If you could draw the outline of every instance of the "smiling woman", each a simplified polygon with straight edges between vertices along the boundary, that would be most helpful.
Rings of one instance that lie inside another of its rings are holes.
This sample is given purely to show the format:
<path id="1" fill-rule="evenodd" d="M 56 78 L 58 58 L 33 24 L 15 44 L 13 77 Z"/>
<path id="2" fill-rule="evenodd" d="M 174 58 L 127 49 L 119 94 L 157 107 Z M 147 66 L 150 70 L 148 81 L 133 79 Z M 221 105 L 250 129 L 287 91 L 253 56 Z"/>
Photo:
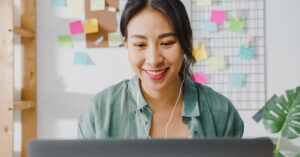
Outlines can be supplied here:
<path id="1" fill-rule="evenodd" d="M 130 64 L 136 75 L 130 80 L 125 80 L 118 84 L 112 86 L 97 94 L 93 99 L 85 113 L 80 116 L 78 123 L 78 138 L 186 138 L 209 137 L 242 137 L 244 125 L 238 113 L 229 100 L 210 88 L 191 81 L 191 66 L 195 61 L 192 55 L 192 32 L 187 13 L 183 5 L 180 0 L 128 0 L 123 13 L 120 26 L 124 41 L 124 45 L 129 57 Z"/>

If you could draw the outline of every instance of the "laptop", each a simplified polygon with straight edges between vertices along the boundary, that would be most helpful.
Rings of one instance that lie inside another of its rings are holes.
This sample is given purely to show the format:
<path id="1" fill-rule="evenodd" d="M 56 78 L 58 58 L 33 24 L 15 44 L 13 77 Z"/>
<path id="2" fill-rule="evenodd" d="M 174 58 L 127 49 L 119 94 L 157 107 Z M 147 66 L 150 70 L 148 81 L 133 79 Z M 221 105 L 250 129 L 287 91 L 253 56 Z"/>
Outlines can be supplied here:
<path id="1" fill-rule="evenodd" d="M 267 139 L 205 139 L 165 140 L 161 139 L 149 140 L 126 140 L 111 139 L 107 140 L 33 140 L 28 143 L 27 152 L 27 157 L 272 157 L 273 145 L 271 141 Z"/>

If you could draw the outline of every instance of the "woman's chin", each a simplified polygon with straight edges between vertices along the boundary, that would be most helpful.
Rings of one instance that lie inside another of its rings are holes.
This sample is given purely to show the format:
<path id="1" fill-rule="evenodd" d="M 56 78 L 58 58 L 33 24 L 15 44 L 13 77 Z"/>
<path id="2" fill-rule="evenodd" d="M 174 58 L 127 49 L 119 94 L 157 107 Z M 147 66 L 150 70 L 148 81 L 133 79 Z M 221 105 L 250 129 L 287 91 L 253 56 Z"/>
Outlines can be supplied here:
<path id="1" fill-rule="evenodd" d="M 164 76 L 163 78 L 159 79 L 154 78 L 154 80 L 152 77 L 152 79 L 147 76 L 146 77 L 144 74 L 143 79 L 141 79 L 141 83 L 143 86 L 143 88 L 147 88 L 148 90 L 151 89 L 149 90 L 159 91 L 166 88 L 168 84 L 169 80 L 168 77 Z"/>

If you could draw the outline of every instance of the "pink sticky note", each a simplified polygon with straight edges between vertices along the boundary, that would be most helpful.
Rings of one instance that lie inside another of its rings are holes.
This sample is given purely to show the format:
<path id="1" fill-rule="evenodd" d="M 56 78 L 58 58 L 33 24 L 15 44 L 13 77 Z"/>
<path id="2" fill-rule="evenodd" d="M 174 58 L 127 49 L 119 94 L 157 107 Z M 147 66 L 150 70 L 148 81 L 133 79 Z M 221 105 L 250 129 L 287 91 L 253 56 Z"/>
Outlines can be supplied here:
<path id="1" fill-rule="evenodd" d="M 212 10 L 211 13 L 211 22 L 213 22 L 219 24 L 224 24 L 226 13 L 225 11 L 221 10 Z"/>
<path id="2" fill-rule="evenodd" d="M 198 72 L 195 72 L 193 75 L 192 81 L 193 80 L 195 82 L 197 82 L 203 85 L 205 85 L 208 77 L 205 75 Z"/>
<path id="3" fill-rule="evenodd" d="M 84 31 L 83 25 L 81 21 L 80 20 L 78 21 L 72 22 L 69 24 L 70 32 L 72 35 L 75 34 L 83 33 Z"/>

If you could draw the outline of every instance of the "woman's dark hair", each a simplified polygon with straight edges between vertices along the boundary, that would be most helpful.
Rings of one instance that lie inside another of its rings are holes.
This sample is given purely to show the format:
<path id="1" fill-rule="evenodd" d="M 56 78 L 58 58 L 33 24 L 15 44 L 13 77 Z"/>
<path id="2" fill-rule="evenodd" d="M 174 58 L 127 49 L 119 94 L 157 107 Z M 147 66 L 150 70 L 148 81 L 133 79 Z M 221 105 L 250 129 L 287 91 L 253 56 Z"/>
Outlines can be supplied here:
<path id="1" fill-rule="evenodd" d="M 189 20 L 186 10 L 184 6 L 180 0 L 128 0 L 128 1 L 123 12 L 120 24 L 120 30 L 123 36 L 127 41 L 127 27 L 130 20 L 137 14 L 144 9 L 148 7 L 152 8 L 160 12 L 166 16 L 170 23 L 173 28 L 183 50 L 184 54 L 183 64 L 181 68 L 180 73 L 181 77 L 186 76 L 192 77 L 192 73 L 191 66 L 195 61 L 195 60 L 192 54 L 192 48 L 193 50 L 192 42 L 193 38 L 192 37 L 192 31 Z"/>

